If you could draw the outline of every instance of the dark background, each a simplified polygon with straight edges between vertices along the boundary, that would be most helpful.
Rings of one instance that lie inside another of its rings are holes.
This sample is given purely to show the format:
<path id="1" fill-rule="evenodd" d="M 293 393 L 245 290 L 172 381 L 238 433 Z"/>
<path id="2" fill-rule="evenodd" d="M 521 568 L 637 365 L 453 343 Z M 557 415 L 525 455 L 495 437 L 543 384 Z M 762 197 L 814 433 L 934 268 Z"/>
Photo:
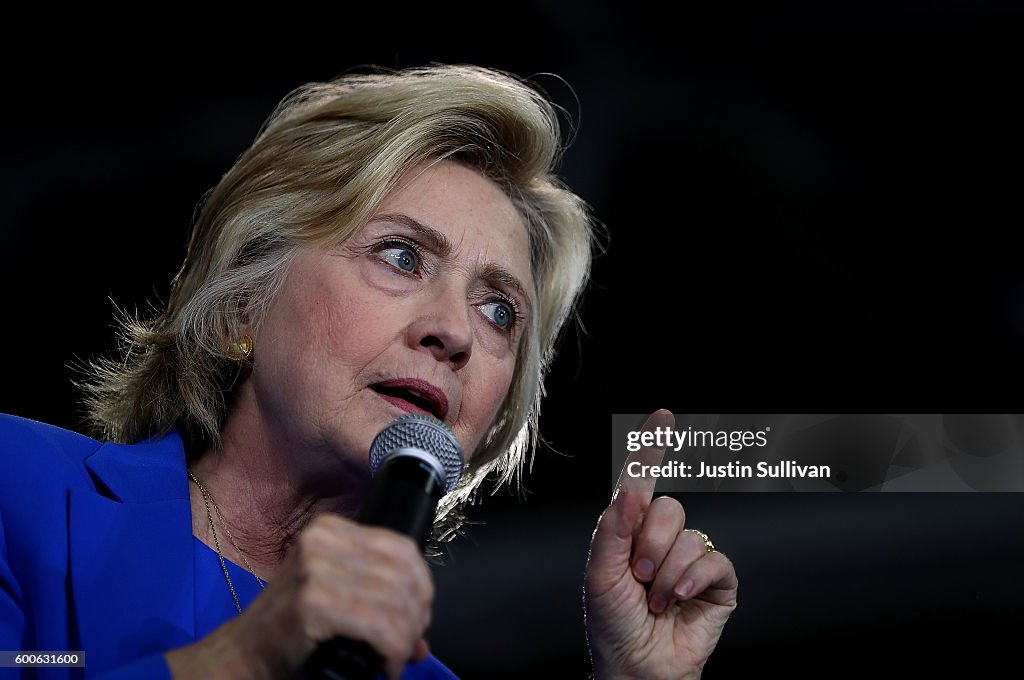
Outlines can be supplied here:
<path id="1" fill-rule="evenodd" d="M 347 13 L 233 17 L 212 23 L 206 13 L 32 16 L 11 24 L 4 54 L 5 92 L 0 210 L 0 286 L 4 292 L 0 354 L 5 361 L 0 410 L 80 430 L 69 364 L 114 347 L 111 300 L 132 310 L 162 299 L 181 260 L 194 206 L 251 141 L 274 104 L 293 87 L 364 64 L 479 63 L 535 78 L 567 112 L 575 134 L 560 172 L 608 230 L 578 326 L 567 334 L 551 377 L 541 426 L 548 441 L 526 478 L 526 501 L 506 492 L 485 499 L 470 515 L 478 521 L 436 575 L 439 592 L 431 638 L 434 652 L 465 678 L 517 678 L 541 671 L 582 679 L 588 672 L 581 603 L 582 575 L 590 533 L 611 489 L 607 466 L 610 414 L 669 408 L 680 413 L 1019 413 L 1024 363 L 1024 268 L 1019 245 L 1024 109 L 1020 101 L 1023 13 L 1017 2 L 804 3 L 755 8 L 689 3 L 612 8 L 586 3 L 436 6 L 411 12 L 390 4 Z M 705 529 L 737 565 L 741 602 L 706 670 L 706 677 L 950 677 L 960 669 L 989 673 L 1018 658 L 1024 567 L 1021 494 L 692 494 L 683 500 L 691 525 Z"/>

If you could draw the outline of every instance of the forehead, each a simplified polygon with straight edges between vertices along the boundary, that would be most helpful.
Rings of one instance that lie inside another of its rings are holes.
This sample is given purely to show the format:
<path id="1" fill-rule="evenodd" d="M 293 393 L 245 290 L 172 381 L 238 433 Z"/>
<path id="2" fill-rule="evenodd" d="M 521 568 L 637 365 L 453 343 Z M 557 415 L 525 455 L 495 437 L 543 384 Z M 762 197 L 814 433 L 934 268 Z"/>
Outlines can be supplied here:
<path id="1" fill-rule="evenodd" d="M 521 216 L 511 201 L 497 184 L 477 171 L 453 161 L 442 161 L 413 169 L 402 179 L 397 187 L 384 201 L 378 210 L 378 214 L 404 214 L 444 234 L 456 247 L 456 256 L 473 260 L 477 264 L 493 263 L 505 268 L 522 282 L 532 297 L 533 293 L 528 232 Z"/>

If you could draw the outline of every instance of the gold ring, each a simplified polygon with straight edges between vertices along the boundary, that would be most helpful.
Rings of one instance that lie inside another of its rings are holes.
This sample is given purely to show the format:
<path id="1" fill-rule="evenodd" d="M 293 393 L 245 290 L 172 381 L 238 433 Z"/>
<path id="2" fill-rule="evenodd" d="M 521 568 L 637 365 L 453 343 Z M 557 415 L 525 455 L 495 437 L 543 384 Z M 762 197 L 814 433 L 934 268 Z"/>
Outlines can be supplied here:
<path id="1" fill-rule="evenodd" d="M 684 529 L 687 531 L 695 533 L 699 535 L 703 541 L 706 549 L 707 554 L 708 553 L 717 551 L 714 545 L 708 536 L 708 535 L 701 531 L 696 529 Z"/>

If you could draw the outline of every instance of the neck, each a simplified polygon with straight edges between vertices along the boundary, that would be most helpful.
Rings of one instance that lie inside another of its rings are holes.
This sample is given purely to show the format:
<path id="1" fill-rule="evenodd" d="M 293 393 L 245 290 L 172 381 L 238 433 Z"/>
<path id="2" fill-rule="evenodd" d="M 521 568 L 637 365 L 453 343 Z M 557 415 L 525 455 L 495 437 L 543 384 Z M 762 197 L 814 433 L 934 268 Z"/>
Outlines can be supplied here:
<path id="1" fill-rule="evenodd" d="M 320 513 L 330 512 L 353 518 L 364 500 L 369 483 L 355 470 L 326 470 L 324 463 L 333 459 L 322 451 L 289 443 L 261 419 L 246 416 L 253 411 L 244 408 L 244 395 L 223 428 L 221 446 L 208 448 L 189 468 L 206 490 L 216 508 L 211 507 L 217 540 L 213 537 L 203 495 L 193 482 L 190 486 L 193 534 L 213 549 L 218 542 L 224 557 L 240 565 L 248 561 L 257 576 L 269 582 L 288 550 L 304 527 Z"/>

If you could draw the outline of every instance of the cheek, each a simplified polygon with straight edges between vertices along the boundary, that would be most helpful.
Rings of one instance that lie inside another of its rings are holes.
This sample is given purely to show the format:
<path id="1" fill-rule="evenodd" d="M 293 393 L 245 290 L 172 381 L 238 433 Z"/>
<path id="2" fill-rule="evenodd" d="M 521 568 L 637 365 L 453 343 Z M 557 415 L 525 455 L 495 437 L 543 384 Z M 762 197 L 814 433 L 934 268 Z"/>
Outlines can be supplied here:
<path id="1" fill-rule="evenodd" d="M 389 326 L 389 316 L 384 305 L 365 297 L 339 297 L 333 299 L 331 304 L 316 310 L 319 328 L 318 337 L 332 363 L 360 369 L 386 349 L 394 336 L 394 329 Z"/>
<path id="2" fill-rule="evenodd" d="M 464 401 L 463 419 L 467 429 L 465 440 L 467 452 L 475 452 L 494 419 L 510 388 L 514 367 L 510 361 L 507 366 L 491 367 L 475 380 L 465 386 L 463 397 Z"/>
<path id="3" fill-rule="evenodd" d="M 395 316 L 389 305 L 361 282 L 347 277 L 340 282 L 318 281 L 298 304 L 299 311 L 293 325 L 303 335 L 295 341 L 305 344 L 313 354 L 332 361 L 350 365 L 359 364 L 364 358 L 381 353 L 394 333 L 393 325 Z"/>
<path id="4" fill-rule="evenodd" d="M 361 369 L 387 346 L 388 330 L 383 306 L 366 297 L 340 294 L 337 287 L 308 276 L 302 284 L 281 295 L 272 307 L 260 335 L 256 358 L 257 368 L 269 372 L 278 384 L 295 386 L 301 392 L 314 395 L 319 399 L 343 398 L 351 391 L 353 380 Z"/>

